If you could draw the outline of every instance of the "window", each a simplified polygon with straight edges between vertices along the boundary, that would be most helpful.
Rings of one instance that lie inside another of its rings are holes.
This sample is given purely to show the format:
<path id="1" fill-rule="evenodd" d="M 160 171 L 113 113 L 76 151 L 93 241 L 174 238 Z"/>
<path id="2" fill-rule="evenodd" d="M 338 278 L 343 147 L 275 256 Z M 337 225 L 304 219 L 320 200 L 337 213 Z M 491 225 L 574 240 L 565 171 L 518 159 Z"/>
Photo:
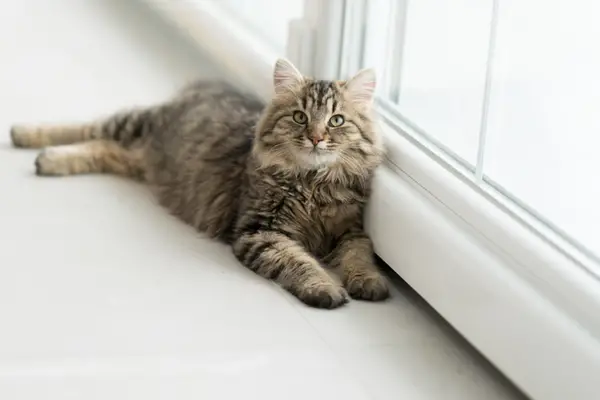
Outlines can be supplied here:
<path id="1" fill-rule="evenodd" d="M 578 0 L 568 3 L 539 0 L 376 0 L 365 2 L 347 2 L 356 10 L 349 12 L 367 16 L 352 25 L 356 29 L 364 28 L 363 41 L 346 47 L 347 59 L 359 60 L 360 66 L 374 66 L 383 73 L 379 93 L 381 107 L 411 127 L 411 132 L 445 156 L 479 186 L 493 192 L 541 233 L 548 233 L 553 243 L 599 276 L 600 181 L 596 177 L 600 168 L 600 158 L 597 154 L 600 143 L 600 81 L 596 72 L 600 70 L 600 52 L 598 48 L 600 5 L 593 0 Z"/>

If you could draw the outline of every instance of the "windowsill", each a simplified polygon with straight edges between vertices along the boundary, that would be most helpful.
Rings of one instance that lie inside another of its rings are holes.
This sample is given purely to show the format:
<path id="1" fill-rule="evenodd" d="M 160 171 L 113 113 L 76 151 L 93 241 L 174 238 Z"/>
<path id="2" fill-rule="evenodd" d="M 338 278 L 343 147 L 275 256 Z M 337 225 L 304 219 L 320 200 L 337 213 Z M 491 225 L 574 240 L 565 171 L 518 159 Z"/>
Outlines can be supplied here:
<path id="1" fill-rule="evenodd" d="M 600 309 L 600 285 L 580 268 L 510 217 L 479 193 L 435 162 L 400 134 L 384 130 L 389 156 L 393 162 L 381 168 L 377 176 L 366 222 L 378 254 L 466 338 L 523 390 L 535 399 L 592 399 L 600 392 L 600 382 L 597 377 L 600 366 L 600 320 L 594 311 Z M 271 71 L 276 55 L 237 26 L 233 25 L 211 5 L 195 6 L 193 13 L 188 3 L 148 2 L 186 32 L 206 51 L 243 84 L 265 96 L 270 96 Z"/>

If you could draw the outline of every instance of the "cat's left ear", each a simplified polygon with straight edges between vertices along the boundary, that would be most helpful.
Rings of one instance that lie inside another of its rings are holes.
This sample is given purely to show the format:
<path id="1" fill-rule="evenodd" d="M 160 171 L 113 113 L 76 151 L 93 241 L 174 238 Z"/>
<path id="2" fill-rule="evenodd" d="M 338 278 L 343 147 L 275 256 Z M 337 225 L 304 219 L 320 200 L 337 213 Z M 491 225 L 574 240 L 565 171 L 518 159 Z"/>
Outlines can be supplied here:
<path id="1" fill-rule="evenodd" d="M 376 75 L 374 69 L 363 69 L 345 83 L 346 89 L 353 101 L 366 105 L 370 105 L 372 102 L 374 97 L 376 85 Z"/>

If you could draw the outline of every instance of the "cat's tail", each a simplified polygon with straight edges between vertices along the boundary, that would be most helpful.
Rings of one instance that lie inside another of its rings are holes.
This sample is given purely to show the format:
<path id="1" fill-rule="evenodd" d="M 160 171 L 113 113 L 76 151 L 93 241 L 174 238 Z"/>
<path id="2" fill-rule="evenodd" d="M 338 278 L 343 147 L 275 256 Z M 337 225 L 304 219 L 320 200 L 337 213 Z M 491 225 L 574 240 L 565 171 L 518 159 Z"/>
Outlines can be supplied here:
<path id="1" fill-rule="evenodd" d="M 118 113 L 108 118 L 96 122 L 79 124 L 29 125 L 12 126 L 10 134 L 14 147 L 29 148 L 44 148 L 35 160 L 36 174 L 54 176 L 93 173 L 110 173 L 143 179 L 145 175 L 143 161 L 143 146 L 136 146 L 151 134 L 161 115 L 157 107 Z"/>
<path id="2" fill-rule="evenodd" d="M 153 125 L 154 109 L 148 108 L 117 113 L 107 118 L 90 123 L 70 124 L 26 125 L 16 125 L 11 127 L 10 134 L 13 146 L 23 148 L 42 148 L 52 146 L 65 145 L 94 140 L 112 140 L 127 148 L 137 140 L 148 135 Z"/>

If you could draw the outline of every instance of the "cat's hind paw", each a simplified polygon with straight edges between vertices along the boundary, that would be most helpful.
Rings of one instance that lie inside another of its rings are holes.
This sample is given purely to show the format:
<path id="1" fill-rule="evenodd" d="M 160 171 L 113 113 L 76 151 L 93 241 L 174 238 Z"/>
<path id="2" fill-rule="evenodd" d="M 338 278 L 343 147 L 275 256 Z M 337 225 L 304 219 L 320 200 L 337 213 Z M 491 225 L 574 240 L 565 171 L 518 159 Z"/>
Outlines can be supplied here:
<path id="1" fill-rule="evenodd" d="M 14 147 L 22 148 L 26 148 L 37 147 L 34 142 L 35 142 L 34 132 L 30 129 L 24 126 L 15 125 L 10 128 L 10 134 L 11 142 Z"/>

